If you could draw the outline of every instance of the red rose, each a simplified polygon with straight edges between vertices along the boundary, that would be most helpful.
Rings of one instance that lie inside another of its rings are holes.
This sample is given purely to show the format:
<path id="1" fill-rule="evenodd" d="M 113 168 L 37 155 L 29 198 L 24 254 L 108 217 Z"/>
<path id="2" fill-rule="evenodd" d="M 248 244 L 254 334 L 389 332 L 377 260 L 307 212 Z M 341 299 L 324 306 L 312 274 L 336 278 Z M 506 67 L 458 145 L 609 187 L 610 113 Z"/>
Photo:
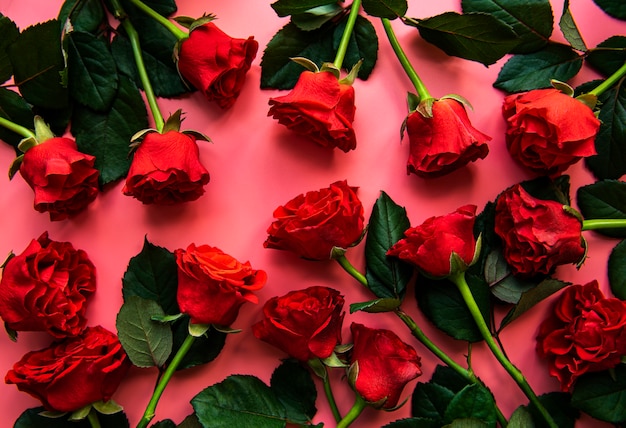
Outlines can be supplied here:
<path id="1" fill-rule="evenodd" d="M 242 89 L 245 79 L 258 50 L 258 44 L 252 36 L 247 39 L 238 39 L 232 38 L 219 29 L 214 23 L 210 22 L 192 29 L 188 38 L 182 41 L 178 54 L 178 69 L 181 75 L 196 88 L 203 92 L 208 101 L 214 101 L 223 109 L 229 108 L 234 104 Z"/>
<path id="2" fill-rule="evenodd" d="M 179 249 L 175 251 L 175 255 L 178 267 L 178 281 L 177 300 L 181 312 L 190 316 L 192 324 L 212 324 L 220 326 L 228 326 L 234 322 L 242 305 L 247 302 L 257 303 L 258 299 L 253 293 L 265 285 L 267 278 L 265 271 L 252 269 L 249 262 L 241 263 L 236 259 L 217 248 L 206 245 L 197 246 L 190 244 L 186 250 Z"/>
<path id="3" fill-rule="evenodd" d="M 332 354 L 335 346 L 341 343 L 341 331 L 344 314 L 343 310 L 344 298 L 337 290 L 319 286 L 315 286 L 302 290 L 292 291 L 281 297 L 273 297 L 266 302 L 263 308 L 263 319 L 252 326 L 253 334 L 258 338 L 282 350 L 295 359 L 305 362 L 317 358 L 327 358 Z"/>
<path id="4" fill-rule="evenodd" d="M 587 372 L 606 370 L 617 366 L 621 361 L 622 356 L 626 355 L 626 302 L 613 298 L 605 298 L 599 288 L 597 281 L 593 281 L 585 285 L 572 285 L 566 288 L 555 303 L 552 310 L 540 326 L 537 341 L 537 353 L 548 360 L 550 373 L 559 379 L 563 391 L 569 391 L 578 377 Z"/>
<path id="5" fill-rule="evenodd" d="M 447 277 L 452 273 L 450 260 L 452 253 L 456 253 L 466 265 L 470 265 L 474 257 L 476 242 L 473 234 L 476 206 L 472 205 L 466 205 L 447 215 L 429 218 L 419 226 L 410 228 L 404 232 L 405 237 L 392 246 L 387 252 L 387 256 L 395 256 L 418 267 L 422 273 L 432 277 Z"/>
<path id="6" fill-rule="evenodd" d="M 309 192 L 299 195 L 274 211 L 273 216 L 276 220 L 266 229 L 269 236 L 264 243 L 264 247 L 291 251 L 303 258 L 314 260 L 330 260 L 333 247 L 346 248 L 358 241 L 361 237 L 364 229 L 364 212 L 362 204 L 356 195 L 357 188 L 348 186 L 346 180 L 333 183 L 327 188 Z"/>
<path id="7" fill-rule="evenodd" d="M 503 241 L 505 259 L 512 269 L 514 274 L 528 277 L 538 274 L 549 274 L 555 266 L 570 263 L 579 263 L 584 256 L 585 250 L 581 233 L 582 224 L 580 220 L 564 209 L 564 205 L 558 202 L 549 200 L 542 200 L 532 197 L 518 184 L 503 192 L 498 198 L 496 204 L 495 231 Z"/>
<path id="8" fill-rule="evenodd" d="M 16 384 L 19 390 L 23 391 L 40 400 L 47 411 L 72 412 L 97 401 L 108 401 L 116 390 L 130 367 L 130 363 L 116 335 L 101 327 L 87 327 L 80 336 L 65 339 L 41 350 L 30 352 L 23 356 L 6 375 L 5 380 L 6 384 Z"/>
<path id="9" fill-rule="evenodd" d="M 351 357 L 351 371 L 356 376 L 352 381 L 355 389 L 364 400 L 379 408 L 392 409 L 397 405 L 402 391 L 406 384 L 422 374 L 420 363 L 420 358 L 413 347 L 403 342 L 394 332 L 383 329 L 372 329 L 360 324 L 352 323 L 351 328 L 354 344 Z"/>
<path id="10" fill-rule="evenodd" d="M 354 89 L 351 85 L 340 83 L 336 77 L 330 72 L 319 72 L 303 71 L 300 76 L 293 90 L 287 95 L 269 99 L 270 108 L 268 114 L 290 129 L 311 139 L 318 144 L 324 147 L 336 147 L 345 152 L 356 148 L 356 139 L 352 125 L 355 113 Z"/>
<path id="11" fill-rule="evenodd" d="M 146 204 L 153 204 L 169 205 L 198 199 L 204 192 L 204 187 L 209 181 L 210 177 L 208 172 L 199 161 L 199 150 L 194 136 L 176 131 L 169 131 L 164 134 L 153 132 L 148 133 L 135 151 L 123 191 L 125 195 L 132 196 Z"/>
<path id="12" fill-rule="evenodd" d="M 418 111 L 414 111 L 408 116 L 406 125 L 410 146 L 410 153 L 407 168 L 407 173 L 413 173 L 422 177 L 438 177 L 451 172 L 475 160 L 485 158 L 489 150 L 487 143 L 491 138 L 472 127 L 463 104 L 451 98 L 444 98 L 434 102 L 432 108 L 432 117 L 425 117 Z"/>
<path id="13" fill-rule="evenodd" d="M 85 313 L 88 301 L 96 289 L 95 268 L 84 251 L 74 249 L 71 243 L 51 241 L 46 231 L 36 240 L 32 240 L 28 247 L 20 254 L 10 259 L 5 265 L 0 283 L 0 316 L 9 328 L 16 331 L 46 331 L 58 338 L 81 334 L 86 324 Z"/>
<path id="14" fill-rule="evenodd" d="M 505 98 L 502 111 L 507 124 L 506 137 L 507 148 L 514 159 L 531 170 L 541 174 L 557 175 L 582 158 L 596 154 L 594 142 L 600 123 L 590 108 L 581 102 L 555 89 L 539 89 L 523 93 L 510 95 Z"/>
<path id="15" fill-rule="evenodd" d="M 23 178 L 34 191 L 34 208 L 39 212 L 48 212 L 51 220 L 62 220 L 78 213 L 96 198 L 98 191 L 98 171 L 94 169 L 95 157 L 78 151 L 75 141 L 68 138 L 54 137 L 32 147 L 25 152 L 20 168 L 20 172 Z"/>

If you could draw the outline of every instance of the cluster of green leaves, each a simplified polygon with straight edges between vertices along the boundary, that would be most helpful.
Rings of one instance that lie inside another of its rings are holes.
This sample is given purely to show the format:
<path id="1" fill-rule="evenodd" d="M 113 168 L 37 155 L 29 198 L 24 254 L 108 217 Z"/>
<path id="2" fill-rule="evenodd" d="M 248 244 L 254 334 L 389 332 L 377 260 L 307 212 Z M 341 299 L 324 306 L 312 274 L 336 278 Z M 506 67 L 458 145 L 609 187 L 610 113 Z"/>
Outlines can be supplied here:
<path id="1" fill-rule="evenodd" d="M 91 423 L 85 418 L 78 420 L 70 420 L 71 415 L 69 414 L 53 418 L 45 415 L 45 410 L 42 406 L 26 410 L 20 415 L 13 426 L 15 428 L 66 428 L 70 426 L 74 428 L 92 428 Z M 109 415 L 103 414 L 98 414 L 98 418 L 100 423 L 101 428 L 130 428 L 128 420 L 123 412 L 117 412 Z"/>

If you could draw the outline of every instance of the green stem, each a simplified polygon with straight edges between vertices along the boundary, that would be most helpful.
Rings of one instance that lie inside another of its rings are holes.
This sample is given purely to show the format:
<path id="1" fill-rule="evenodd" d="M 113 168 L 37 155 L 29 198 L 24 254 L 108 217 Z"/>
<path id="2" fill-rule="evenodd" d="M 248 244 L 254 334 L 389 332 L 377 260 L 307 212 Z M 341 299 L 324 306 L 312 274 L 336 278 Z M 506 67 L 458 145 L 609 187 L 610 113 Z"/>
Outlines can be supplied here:
<path id="1" fill-rule="evenodd" d="M 381 19 L 386 34 L 395 54 L 416 90 L 421 100 L 432 98 L 432 97 L 425 86 L 413 67 L 401 46 L 394 32 L 390 21 L 386 17 Z"/>
<path id="2" fill-rule="evenodd" d="M 157 12 L 141 1 L 139 0 L 130 0 L 128 1 L 134 5 L 147 15 L 155 20 L 162 25 L 176 37 L 179 41 L 184 39 L 188 37 L 188 33 L 187 33 L 176 26 L 168 19 Z"/>
<path id="3" fill-rule="evenodd" d="M 338 69 L 341 69 L 347 50 L 351 36 L 360 8 L 361 0 L 354 0 L 351 6 L 351 10 L 342 35 L 333 65 Z"/>
<path id="4" fill-rule="evenodd" d="M 336 427 L 339 428 L 344 428 L 348 427 L 351 423 L 355 421 L 362 412 L 366 406 L 366 403 L 362 397 L 356 393 L 355 401 L 352 407 L 345 417 L 339 421 Z"/>
<path id="5" fill-rule="evenodd" d="M 620 228 L 626 228 L 626 219 L 591 219 L 589 220 L 584 220 L 582 224 L 582 231 L 589 230 L 607 229 Z"/>
<path id="6" fill-rule="evenodd" d="M 146 408 L 142 418 L 137 425 L 137 428 L 146 428 L 155 415 L 156 408 L 159 400 L 171 378 L 184 357 L 187 354 L 195 340 L 195 336 L 188 335 L 163 374 L 153 393 L 151 398 Z"/>
<path id="7" fill-rule="evenodd" d="M 101 426 L 96 410 L 92 407 L 89 412 L 87 418 L 90 424 L 91 428 L 101 428 Z"/>
<path id="8" fill-rule="evenodd" d="M 26 138 L 31 138 L 36 139 L 35 135 L 32 131 L 5 118 L 0 116 L 0 126 L 1 126 Z"/>
<path id="9" fill-rule="evenodd" d="M 587 93 L 593 95 L 598 96 L 611 87 L 620 79 L 626 74 L 626 62 L 620 68 L 599 85 Z"/>
<path id="10" fill-rule="evenodd" d="M 344 255 L 335 257 L 335 260 L 341 265 L 343 269 L 360 283 L 365 286 L 368 287 L 368 282 L 365 276 L 354 267 L 351 263 Z"/>
<path id="11" fill-rule="evenodd" d="M 338 422 L 342 420 L 342 417 L 339 410 L 335 400 L 330 381 L 328 374 L 327 372 L 323 379 L 323 385 L 325 394 L 335 421 Z"/>
<path id="12" fill-rule="evenodd" d="M 551 428 L 559 428 L 556 424 L 549 413 L 541 403 L 520 370 L 512 364 L 497 345 L 483 317 L 467 283 L 464 272 L 451 275 L 448 279 L 455 283 L 479 330 L 487 345 L 495 357 L 518 385 L 530 401 L 536 408 Z"/>

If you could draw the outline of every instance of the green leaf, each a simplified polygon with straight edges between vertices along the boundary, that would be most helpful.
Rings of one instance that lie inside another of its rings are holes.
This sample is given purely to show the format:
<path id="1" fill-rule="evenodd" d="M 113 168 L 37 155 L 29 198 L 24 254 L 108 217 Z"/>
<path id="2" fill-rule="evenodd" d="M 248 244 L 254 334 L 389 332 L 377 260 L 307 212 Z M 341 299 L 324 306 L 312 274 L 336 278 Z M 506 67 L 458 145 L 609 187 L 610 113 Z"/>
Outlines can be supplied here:
<path id="1" fill-rule="evenodd" d="M 620 68 L 626 61 L 626 36 L 613 36 L 598 44 L 595 48 L 594 48 L 589 51 L 586 59 L 589 65 L 606 77 L 610 76 Z"/>
<path id="2" fill-rule="evenodd" d="M 195 339 L 191 347 L 179 364 L 176 370 L 181 370 L 204 364 L 214 360 L 220 353 L 225 345 L 228 334 L 219 331 L 214 328 L 210 328 L 205 334 Z M 188 335 L 189 316 L 184 316 L 173 324 L 172 328 L 174 333 L 172 353 L 168 362 L 170 362 Z"/>
<path id="3" fill-rule="evenodd" d="M 177 6 L 175 0 L 142 0 L 142 2 L 158 13 L 162 15 L 167 17 L 173 14 L 177 11 Z M 121 0 L 124 10 L 134 19 L 138 16 L 143 13 L 139 10 L 128 0 Z"/>
<path id="4" fill-rule="evenodd" d="M 569 6 L 570 0 L 565 0 L 562 15 L 559 24 L 561 31 L 565 38 L 570 44 L 573 48 L 582 51 L 587 51 L 587 47 L 577 26 L 571 13 Z"/>
<path id="5" fill-rule="evenodd" d="M 626 422 L 626 413 L 624 409 L 626 405 L 626 366 L 621 364 L 611 371 L 604 371 L 593 373 L 587 373 L 577 379 L 572 395 L 572 406 L 584 412 L 597 419 L 619 425 Z"/>
<path id="6" fill-rule="evenodd" d="M 68 22 L 74 31 L 86 32 L 94 34 L 98 32 L 102 26 L 106 25 L 106 15 L 101 1 L 97 0 L 65 0 L 59 12 L 58 19 L 60 25 L 60 29 L 63 30 Z"/>
<path id="7" fill-rule="evenodd" d="M 594 0 L 595 3 L 606 13 L 614 17 L 622 20 L 626 20 L 626 4 L 621 0 Z"/>
<path id="8" fill-rule="evenodd" d="M 456 394 L 468 385 L 472 384 L 460 374 L 450 367 L 441 365 L 437 365 L 433 374 L 431 377 L 431 382 L 442 386 L 450 390 Z"/>
<path id="9" fill-rule="evenodd" d="M 342 67 L 346 70 L 351 70 L 360 60 L 362 62 L 358 71 L 358 77 L 363 80 L 367 80 L 373 69 L 377 60 L 378 44 L 378 40 L 375 29 L 368 19 L 359 15 L 356 20 L 355 24 L 348 46 Z M 348 16 L 338 24 L 334 31 L 333 46 L 333 51 L 337 51 L 343 34 Z"/>
<path id="10" fill-rule="evenodd" d="M 422 428 L 441 428 L 441 422 L 432 419 L 419 417 L 413 417 L 394 421 L 383 426 L 383 428 L 415 428 L 417 427 Z"/>
<path id="11" fill-rule="evenodd" d="M 189 415 L 176 427 L 179 428 L 203 428 L 196 416 L 195 413 L 193 413 Z"/>
<path id="12" fill-rule="evenodd" d="M 90 422 L 86 419 L 68 422 L 68 418 L 70 414 L 57 418 L 52 418 L 44 416 L 40 414 L 46 410 L 42 407 L 28 409 L 20 415 L 13 426 L 13 428 L 91 428 Z M 101 428 L 129 428 L 129 423 L 124 412 L 119 412 L 111 415 L 105 415 L 99 414 L 98 417 L 100 422 Z"/>
<path id="13" fill-rule="evenodd" d="M 612 293 L 618 298 L 622 300 L 626 300 L 626 240 L 623 240 L 615 246 L 611 252 L 608 261 L 608 271 L 609 283 Z"/>
<path id="14" fill-rule="evenodd" d="M 444 417 L 447 407 L 454 397 L 455 393 L 447 388 L 431 381 L 427 383 L 419 382 L 417 383 L 411 398 L 412 402 L 411 412 L 412 416 L 417 417 L 435 420 L 441 423 L 444 421 Z"/>
<path id="15" fill-rule="evenodd" d="M 550 43 L 540 50 L 533 53 L 513 56 L 503 65 L 493 86 L 510 93 L 530 90 L 534 89 L 551 87 L 550 81 L 554 79 L 565 82 L 578 73 L 583 63 L 583 58 L 568 46 L 554 43 Z"/>
<path id="16" fill-rule="evenodd" d="M 334 3 L 333 4 L 323 5 L 291 16 L 291 22 L 304 31 L 311 31 L 319 28 L 339 14 L 343 12 L 343 7 L 338 4 Z"/>
<path id="17" fill-rule="evenodd" d="M 514 304 L 518 303 L 523 293 L 533 288 L 536 284 L 536 282 L 521 279 L 513 275 L 510 267 L 506 261 L 501 250 L 493 250 L 487 256 L 485 260 L 484 271 L 484 277 L 490 287 L 491 292 L 495 297 L 504 302 Z"/>
<path id="18" fill-rule="evenodd" d="M 492 395 L 485 387 L 480 384 L 473 384 L 467 386 L 455 395 L 449 404 L 445 412 L 445 416 L 446 420 L 451 421 L 458 419 L 464 419 L 471 418 L 480 420 L 489 426 L 496 428 L 497 414 L 494 400 Z"/>
<path id="19" fill-rule="evenodd" d="M 513 413 L 509 419 L 508 423 L 507 428 L 526 428 L 534 426 L 531 414 L 528 411 L 525 406 L 519 406 Z"/>
<path id="20" fill-rule="evenodd" d="M 600 219 L 626 219 L 626 182 L 614 180 L 604 180 L 580 187 L 577 191 L 577 200 L 580 211 L 585 220 Z M 596 232 L 613 237 L 626 238 L 626 229 L 621 228 L 615 229 L 598 229 Z"/>
<path id="21" fill-rule="evenodd" d="M 520 183 L 523 189 L 536 198 L 544 200 L 551 200 L 556 201 L 565 205 L 571 205 L 570 192 L 570 184 L 568 175 L 562 175 L 553 180 L 544 176 L 529 180 L 524 181 Z"/>
<path id="22" fill-rule="evenodd" d="M 362 5 L 365 12 L 369 15 L 381 18 L 387 18 L 392 20 L 398 17 L 403 17 L 407 11 L 408 5 L 406 0 L 363 0 Z"/>
<path id="23" fill-rule="evenodd" d="M 512 28 L 519 38 L 519 44 L 512 49 L 510 53 L 527 53 L 535 51 L 545 46 L 548 42 L 553 30 L 553 18 L 552 9 L 549 0 L 462 0 L 461 4 L 463 13 L 483 13 L 491 15 Z"/>
<path id="24" fill-rule="evenodd" d="M 316 387 L 309 371 L 302 366 L 299 362 L 289 360 L 284 362 L 273 372 L 270 383 L 271 387 L 279 401 L 282 403 L 286 410 L 287 419 L 292 422 L 306 424 L 310 422 L 317 412 L 315 404 L 317 393 Z"/>
<path id="25" fill-rule="evenodd" d="M 28 129 L 34 129 L 34 115 L 27 102 L 17 93 L 4 87 L 0 87 L 0 116 Z M 16 149 L 16 153 L 21 153 L 17 150 L 17 146 L 23 137 L 3 127 L 0 127 L 0 140 L 4 141 L 12 146 Z"/>
<path id="26" fill-rule="evenodd" d="M 554 421 L 559 428 L 574 428 L 576 421 L 579 416 L 579 412 L 571 406 L 570 396 L 568 393 L 556 392 L 551 392 L 539 396 L 538 399 L 552 417 Z M 527 408 L 533 417 L 534 423 L 537 428 L 542 428 L 547 427 L 545 420 L 537 410 L 534 405 L 530 404 Z"/>
<path id="27" fill-rule="evenodd" d="M 393 311 L 399 307 L 402 303 L 400 299 L 392 298 L 380 298 L 371 301 L 359 303 L 355 303 L 350 305 L 350 313 L 361 311 L 371 313 L 389 312 Z"/>
<path id="28" fill-rule="evenodd" d="M 291 15 L 300 14 L 317 7 L 337 3 L 337 0 L 278 0 L 270 5 L 274 9 L 278 16 L 282 17 Z"/>
<path id="29" fill-rule="evenodd" d="M 166 419 L 158 422 L 152 425 L 151 424 L 151 428 L 176 428 L 176 424 L 171 420 L 170 419 Z"/>
<path id="30" fill-rule="evenodd" d="M 121 307 L 116 319 L 116 325 L 119 339 L 134 366 L 142 367 L 163 366 L 172 351 L 172 333 L 169 326 L 151 320 L 152 316 L 157 316 L 165 314 L 157 302 L 136 296 L 132 296 L 127 298 Z"/>
<path id="31" fill-rule="evenodd" d="M 19 30 L 14 22 L 7 17 L 0 14 L 0 83 L 7 81 L 13 74 L 12 66 L 6 49 L 16 40 L 19 35 Z"/>
<path id="32" fill-rule="evenodd" d="M 406 23 L 417 27 L 423 39 L 430 43 L 435 45 L 449 55 L 479 62 L 485 65 L 491 65 L 508 53 L 519 43 L 517 36 L 511 28 L 493 16 L 481 13 L 459 14 L 455 12 L 447 12 L 422 20 L 410 19 Z"/>

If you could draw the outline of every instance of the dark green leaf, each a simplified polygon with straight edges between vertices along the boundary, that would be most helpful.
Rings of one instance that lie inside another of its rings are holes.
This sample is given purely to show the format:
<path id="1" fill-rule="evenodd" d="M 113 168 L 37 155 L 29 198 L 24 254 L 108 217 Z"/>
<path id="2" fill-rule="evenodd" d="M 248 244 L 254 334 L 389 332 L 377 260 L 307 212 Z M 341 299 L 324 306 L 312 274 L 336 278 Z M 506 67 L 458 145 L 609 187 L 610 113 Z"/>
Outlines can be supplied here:
<path id="1" fill-rule="evenodd" d="M 534 179 L 521 182 L 520 184 L 524 190 L 528 192 L 533 197 L 544 200 L 551 200 L 556 201 L 565 205 L 571 205 L 570 192 L 570 184 L 568 175 L 562 175 L 553 180 L 547 177 L 539 177 Z"/>
<path id="2" fill-rule="evenodd" d="M 626 413 L 624 410 L 626 407 L 626 365 L 620 364 L 613 370 L 586 374 L 577 379 L 572 396 L 572 406 L 579 409 L 597 419 L 618 425 L 626 422 Z"/>
<path id="3" fill-rule="evenodd" d="M 590 65 L 606 77 L 610 76 L 620 68 L 626 61 L 626 36 L 613 36 L 599 44 L 594 48 L 589 51 L 586 59 L 589 65 Z"/>
<path id="4" fill-rule="evenodd" d="M 466 419 L 471 418 L 479 420 L 492 427 L 496 427 L 497 415 L 494 399 L 490 392 L 483 386 L 479 384 L 473 384 L 467 386 L 455 395 L 449 404 L 445 412 L 445 416 L 446 420 L 451 421 L 458 419 Z"/>
<path id="5" fill-rule="evenodd" d="M 177 370 L 181 370 L 192 367 L 204 364 L 214 360 L 220 353 L 225 345 L 228 334 L 218 331 L 211 327 L 205 334 L 195 339 L 190 349 L 179 364 Z M 172 328 L 174 332 L 174 340 L 172 352 L 170 356 L 170 361 L 181 346 L 188 335 L 188 331 L 189 317 L 185 316 L 175 322 Z"/>
<path id="6" fill-rule="evenodd" d="M 554 79 L 565 82 L 578 73 L 583 63 L 583 58 L 568 46 L 552 43 L 533 53 L 513 56 L 506 62 L 500 71 L 497 79 L 494 83 L 494 87 L 498 88 L 510 93 L 550 87 L 550 81 Z"/>
<path id="7" fill-rule="evenodd" d="M 291 16 L 291 22 L 304 31 L 309 31 L 317 29 L 344 11 L 343 7 L 338 4 L 335 3 L 331 4 L 320 6 L 301 13 L 295 14 Z"/>
<path id="8" fill-rule="evenodd" d="M 362 16 L 358 16 L 350 39 L 343 63 L 343 68 L 350 71 L 359 61 L 363 61 L 358 71 L 358 78 L 365 80 L 369 77 L 377 61 L 378 43 L 377 35 L 373 26 L 369 20 Z M 334 29 L 333 50 L 337 52 L 347 21 L 347 17 Z"/>
<path id="9" fill-rule="evenodd" d="M 485 258 L 484 273 L 485 279 L 489 285 L 492 294 L 501 301 L 514 304 L 518 303 L 523 293 L 533 288 L 536 284 L 536 282 L 521 279 L 513 275 L 511 269 L 503 255 L 502 251 L 498 250 L 494 250 Z"/>
<path id="10" fill-rule="evenodd" d="M 569 393 L 556 392 L 552 392 L 538 396 L 541 403 L 552 417 L 554 421 L 559 428 L 574 428 L 576 420 L 579 416 L 579 412 L 571 406 L 570 397 Z M 535 428 L 547 428 L 548 426 L 544 419 L 532 404 L 529 404 L 528 409 L 533 417 Z"/>
<path id="11" fill-rule="evenodd" d="M 66 108 L 60 109 L 48 109 L 36 106 L 33 106 L 32 110 L 34 114 L 42 117 L 55 135 L 64 135 L 68 127 L 73 111 L 73 107 L 70 103 Z"/>
<path id="12" fill-rule="evenodd" d="M 623 240 L 613 248 L 608 261 L 608 271 L 609 283 L 612 293 L 618 298 L 622 300 L 626 300 L 626 240 Z"/>
<path id="13" fill-rule="evenodd" d="M 626 20 L 626 4 L 621 0 L 594 0 L 595 3 L 605 12 L 611 16 L 622 20 Z"/>
<path id="14" fill-rule="evenodd" d="M 446 425 L 446 428 L 489 428 L 489 425 L 477 419 L 469 418 L 464 418 L 458 419 L 453 420 L 450 424 Z"/>
<path id="15" fill-rule="evenodd" d="M 92 426 L 86 418 L 78 421 L 68 421 L 69 414 L 59 418 L 52 418 L 40 415 L 40 413 L 46 410 L 42 407 L 28 409 L 21 414 L 13 426 L 13 428 L 91 428 Z M 124 412 L 119 412 L 114 414 L 109 415 L 97 414 L 102 428 L 129 428 L 129 423 Z"/>
<path id="16" fill-rule="evenodd" d="M 152 425 L 151 424 L 151 428 L 176 428 L 176 424 L 171 420 L 170 419 L 166 419 L 158 422 Z"/>
<path id="17" fill-rule="evenodd" d="M 177 6 L 175 0 L 142 0 L 142 2 L 158 13 L 164 16 L 169 16 L 173 14 L 177 11 Z M 121 0 L 125 11 L 130 15 L 133 19 L 140 15 L 142 12 L 135 7 L 129 0 Z"/>
<path id="18" fill-rule="evenodd" d="M 317 393 L 316 387 L 309 371 L 302 366 L 299 362 L 293 361 L 284 361 L 272 374 L 270 385 L 276 396 L 286 409 L 287 419 L 292 422 L 305 424 L 310 422 L 317 412 L 315 404 Z"/>
<path id="19" fill-rule="evenodd" d="M 372 16 L 383 18 L 394 19 L 398 17 L 403 17 L 407 11 L 408 5 L 406 0 L 363 0 L 362 5 L 366 13 Z"/>
<path id="20" fill-rule="evenodd" d="M 59 12 L 58 19 L 62 31 L 69 23 L 74 31 L 88 32 L 93 34 L 97 33 L 100 28 L 106 25 L 106 15 L 101 0 L 65 0 Z"/>
<path id="21" fill-rule="evenodd" d="M 350 313 L 361 311 L 371 313 L 389 312 L 393 311 L 398 308 L 402 304 L 401 300 L 394 298 L 381 298 L 370 301 L 359 303 L 355 303 L 350 305 Z"/>
<path id="22" fill-rule="evenodd" d="M 417 428 L 415 427 L 424 428 L 441 428 L 441 422 L 433 419 L 417 417 L 413 417 L 411 418 L 403 419 L 392 422 L 383 426 L 383 428 Z"/>
<path id="23" fill-rule="evenodd" d="M 577 200 L 579 208 L 585 220 L 600 219 L 615 219 L 622 220 L 626 219 L 626 182 L 614 180 L 604 180 L 580 187 L 577 191 Z M 616 228 L 614 229 L 597 229 L 596 232 L 609 236 L 621 238 L 626 238 L 626 228 Z"/>
<path id="24" fill-rule="evenodd" d="M 447 366 L 437 365 L 433 374 L 430 381 L 446 388 L 450 390 L 455 394 L 462 390 L 465 387 L 471 383 L 460 374 L 453 369 Z"/>
<path id="25" fill-rule="evenodd" d="M 443 422 L 446 409 L 454 397 L 455 393 L 447 388 L 431 381 L 427 383 L 417 383 L 411 399 L 411 415 L 415 417 L 425 418 Z"/>
<path id="26" fill-rule="evenodd" d="M 526 428 L 534 426 L 532 416 L 528 411 L 525 406 L 519 406 L 513 413 L 509 419 L 508 423 L 507 428 Z"/>
<path id="27" fill-rule="evenodd" d="M 569 6 L 570 0 L 565 0 L 562 14 L 561 18 L 559 22 L 559 26 L 563 35 L 573 48 L 582 51 L 587 51 L 586 45 L 582 37 L 571 13 Z"/>
<path id="28" fill-rule="evenodd" d="M 0 87 L 0 116 L 26 128 L 32 130 L 34 127 L 34 116 L 27 102 L 17 93 L 4 87 Z M 0 127 L 0 139 L 11 145 L 16 149 L 16 153 L 22 153 L 17 150 L 17 146 L 23 137 L 3 127 Z"/>
<path id="29" fill-rule="evenodd" d="M 337 0 L 278 0 L 270 5 L 274 9 L 278 16 L 282 17 L 291 15 L 300 14 L 317 7 L 337 3 Z"/>
<path id="30" fill-rule="evenodd" d="M 556 292 L 569 285 L 571 283 L 549 278 L 542 281 L 534 287 L 526 291 L 523 291 L 518 303 L 512 308 L 502 321 L 500 326 L 500 330 L 506 326 L 543 300 Z"/>
<path id="31" fill-rule="evenodd" d="M 203 428 L 196 416 L 195 413 L 193 413 L 189 415 L 176 427 L 179 428 Z"/>
<path id="32" fill-rule="evenodd" d="M 6 49 L 16 40 L 19 35 L 19 31 L 15 23 L 7 17 L 0 14 L 0 83 L 7 81 L 13 74 L 12 66 Z"/>

